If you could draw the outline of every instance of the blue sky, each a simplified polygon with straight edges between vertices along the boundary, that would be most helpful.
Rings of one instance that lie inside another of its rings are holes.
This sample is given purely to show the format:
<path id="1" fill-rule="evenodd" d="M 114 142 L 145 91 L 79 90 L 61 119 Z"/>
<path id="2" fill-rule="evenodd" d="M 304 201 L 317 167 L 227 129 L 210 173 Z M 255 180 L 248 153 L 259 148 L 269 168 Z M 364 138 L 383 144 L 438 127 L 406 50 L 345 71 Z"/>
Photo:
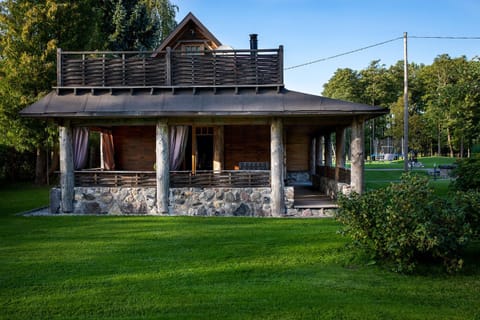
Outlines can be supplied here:
<path id="1" fill-rule="evenodd" d="M 249 33 L 258 33 L 259 48 L 276 48 L 280 45 L 284 45 L 285 55 L 284 66 L 288 67 L 323 58 L 403 36 L 403 32 L 408 32 L 408 36 L 457 36 L 480 37 L 480 1 L 475 0 L 272 0 L 174 0 L 170 2 L 179 6 L 177 21 L 181 20 L 188 12 L 192 12 L 223 44 L 231 45 L 235 49 L 249 48 Z M 339 67 L 360 70 L 368 66 L 371 61 L 380 59 L 387 67 L 403 59 L 403 40 L 399 40 L 357 53 L 295 69 L 285 71 L 285 84 L 288 89 L 321 95 L 324 85 Z M 480 55 L 480 40 L 443 40 L 410 38 L 408 42 L 408 58 L 410 62 L 431 64 L 436 56 L 446 53 L 453 57 L 466 56 L 470 59 Z"/>

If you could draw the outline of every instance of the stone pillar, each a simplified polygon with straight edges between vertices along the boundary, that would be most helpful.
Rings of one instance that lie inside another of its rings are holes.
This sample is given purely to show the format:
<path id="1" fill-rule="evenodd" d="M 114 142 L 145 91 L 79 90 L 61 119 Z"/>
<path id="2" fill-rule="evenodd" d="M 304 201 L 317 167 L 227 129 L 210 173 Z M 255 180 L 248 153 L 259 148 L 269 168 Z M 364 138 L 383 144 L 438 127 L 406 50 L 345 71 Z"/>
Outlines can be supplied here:
<path id="1" fill-rule="evenodd" d="M 214 144 L 213 165 L 213 170 L 216 171 L 220 171 L 224 169 L 224 126 L 218 126 L 214 128 Z"/>
<path id="2" fill-rule="evenodd" d="M 59 127 L 60 161 L 60 174 L 61 196 L 61 211 L 65 213 L 73 212 L 74 188 L 74 179 L 75 181 L 74 172 L 73 147 L 72 142 L 72 129 L 68 121 Z"/>
<path id="3" fill-rule="evenodd" d="M 355 117 L 352 123 L 351 152 L 351 186 L 352 190 L 362 195 L 364 186 L 364 120 L 360 117 Z"/>
<path id="4" fill-rule="evenodd" d="M 317 136 L 316 139 L 316 166 L 323 166 L 324 148 L 323 149 L 324 137 L 322 136 Z"/>
<path id="5" fill-rule="evenodd" d="M 271 125 L 271 208 L 273 216 L 283 216 L 285 212 L 284 189 L 284 179 L 283 172 L 284 174 L 283 162 L 284 158 L 283 141 L 283 124 L 282 119 L 277 118 L 272 120 Z"/>
<path id="6" fill-rule="evenodd" d="M 331 133 L 329 133 L 324 136 L 324 152 L 325 166 L 330 167 L 332 166 L 332 150 Z"/>
<path id="7" fill-rule="evenodd" d="M 156 126 L 156 169 L 157 209 L 159 214 L 168 214 L 169 210 L 168 208 L 169 202 L 169 173 L 170 169 L 169 164 L 169 135 L 168 124 L 166 120 L 158 120 Z"/>
<path id="8" fill-rule="evenodd" d="M 344 168 L 345 166 L 345 128 L 339 126 L 336 130 L 336 140 L 335 161 L 336 165 L 335 174 L 335 180 L 338 182 L 340 179 L 340 168 Z"/>

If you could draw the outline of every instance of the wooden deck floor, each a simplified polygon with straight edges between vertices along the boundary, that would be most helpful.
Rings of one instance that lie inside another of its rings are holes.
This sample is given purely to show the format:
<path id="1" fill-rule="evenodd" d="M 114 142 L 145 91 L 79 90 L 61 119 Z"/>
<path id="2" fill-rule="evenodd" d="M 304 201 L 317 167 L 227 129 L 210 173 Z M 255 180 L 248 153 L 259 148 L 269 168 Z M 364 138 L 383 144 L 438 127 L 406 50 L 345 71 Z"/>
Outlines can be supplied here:
<path id="1" fill-rule="evenodd" d="M 321 194 L 318 190 L 314 190 L 311 186 L 295 186 L 294 204 L 294 208 L 302 209 L 306 208 L 313 209 L 323 209 L 336 208 L 338 207 L 335 201 L 330 199 L 331 198 L 325 195 L 326 194 Z"/>

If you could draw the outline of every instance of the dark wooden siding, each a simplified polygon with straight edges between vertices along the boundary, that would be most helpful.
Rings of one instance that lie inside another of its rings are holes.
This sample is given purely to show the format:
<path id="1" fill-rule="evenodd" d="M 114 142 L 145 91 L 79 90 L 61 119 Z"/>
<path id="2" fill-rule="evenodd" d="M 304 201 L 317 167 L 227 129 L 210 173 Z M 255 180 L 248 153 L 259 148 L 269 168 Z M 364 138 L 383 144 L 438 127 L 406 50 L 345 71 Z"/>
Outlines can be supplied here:
<path id="1" fill-rule="evenodd" d="M 311 129 L 307 126 L 294 126 L 286 128 L 286 141 L 287 163 L 287 171 L 309 171 L 309 163 L 310 133 Z"/>
<path id="2" fill-rule="evenodd" d="M 225 159 L 225 170 L 232 170 L 241 162 L 270 162 L 270 126 L 225 126 L 224 135 L 224 139 L 225 145 L 224 149 Z"/>
<path id="3" fill-rule="evenodd" d="M 154 170 L 155 156 L 155 127 L 151 126 L 124 126 L 120 127 L 114 127 L 112 131 L 114 139 L 115 151 L 116 170 L 145 170 L 149 171 Z"/>

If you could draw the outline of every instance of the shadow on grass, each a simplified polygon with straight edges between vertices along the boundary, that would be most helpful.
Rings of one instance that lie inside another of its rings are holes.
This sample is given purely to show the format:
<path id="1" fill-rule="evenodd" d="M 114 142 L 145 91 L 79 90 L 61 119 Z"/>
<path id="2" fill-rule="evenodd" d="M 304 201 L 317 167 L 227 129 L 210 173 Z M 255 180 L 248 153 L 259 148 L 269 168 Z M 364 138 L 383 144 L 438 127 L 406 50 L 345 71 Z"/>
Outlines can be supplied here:
<path id="1" fill-rule="evenodd" d="M 0 253 L 0 307 L 4 316 L 13 319 L 38 318 L 101 318 L 105 319 L 154 318 L 238 319 L 259 318 L 268 319 L 305 318 L 336 319 L 340 318 L 399 319 L 418 318 L 445 319 L 460 315 L 472 317 L 480 305 L 474 294 L 480 283 L 478 277 L 454 277 L 447 280 L 440 277 L 405 276 L 391 273 L 375 266 L 350 268 L 345 267 L 352 252 L 345 250 L 345 239 L 336 233 L 340 226 L 331 219 L 288 219 L 115 217 L 12 217 L 0 226 L 2 249 Z"/>

